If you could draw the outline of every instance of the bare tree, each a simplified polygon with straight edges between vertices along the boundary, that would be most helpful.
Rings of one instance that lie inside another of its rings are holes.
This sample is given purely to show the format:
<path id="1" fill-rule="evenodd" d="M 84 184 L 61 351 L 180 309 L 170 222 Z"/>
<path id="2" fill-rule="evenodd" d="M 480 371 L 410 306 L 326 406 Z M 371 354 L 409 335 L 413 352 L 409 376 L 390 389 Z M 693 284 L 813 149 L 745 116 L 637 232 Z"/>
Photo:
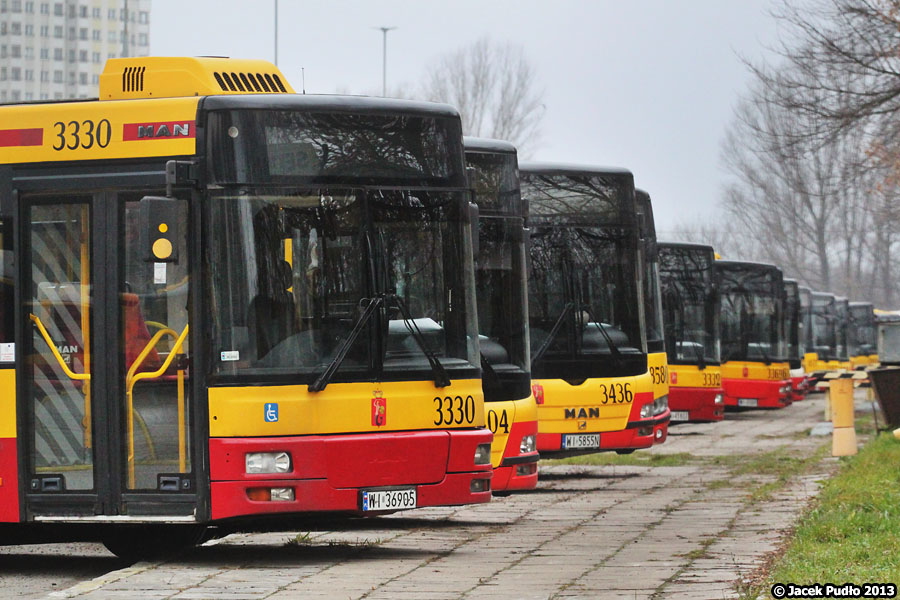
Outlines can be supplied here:
<path id="1" fill-rule="evenodd" d="M 542 91 L 538 89 L 536 71 L 525 55 L 522 47 L 510 44 L 495 44 L 485 37 L 468 46 L 433 60 L 428 69 L 422 95 L 428 100 L 445 102 L 456 106 L 462 117 L 464 132 L 470 135 L 503 139 L 514 143 L 525 156 L 538 145 L 540 137 L 540 127 L 545 111 Z"/>

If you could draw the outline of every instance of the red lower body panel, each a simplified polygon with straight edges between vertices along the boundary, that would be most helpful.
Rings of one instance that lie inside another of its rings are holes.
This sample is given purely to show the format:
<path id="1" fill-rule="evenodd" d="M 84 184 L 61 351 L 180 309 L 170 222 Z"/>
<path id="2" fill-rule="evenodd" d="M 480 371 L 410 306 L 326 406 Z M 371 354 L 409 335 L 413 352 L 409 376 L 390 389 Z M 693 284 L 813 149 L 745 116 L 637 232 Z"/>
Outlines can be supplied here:
<path id="1" fill-rule="evenodd" d="M 724 420 L 724 403 L 716 404 L 715 399 L 718 394 L 724 394 L 722 388 L 670 387 L 669 394 L 669 408 L 673 411 L 688 411 L 688 422 L 707 422 Z"/>
<path id="2" fill-rule="evenodd" d="M 723 379 L 725 405 L 729 407 L 772 408 L 782 408 L 791 403 L 787 395 L 782 389 L 790 386 L 790 380 L 773 381 L 769 380 L 734 379 Z M 748 406 L 740 401 L 740 399 L 756 400 L 755 406 Z"/>
<path id="3" fill-rule="evenodd" d="M 472 479 L 491 479 L 491 465 L 474 465 L 474 454 L 478 445 L 491 443 L 492 435 L 488 429 L 438 431 L 369 433 L 364 434 L 259 438 L 214 438 L 210 440 L 211 506 L 213 520 L 249 515 L 327 511 L 356 512 L 360 510 L 360 490 L 396 487 L 414 487 L 417 492 L 417 507 L 489 502 L 491 494 L 489 485 L 484 491 L 471 492 Z M 280 474 L 245 474 L 245 454 L 249 452 L 280 452 L 290 452 L 292 472 Z M 248 488 L 294 488 L 294 501 L 257 501 L 249 499 Z"/>
<path id="4" fill-rule="evenodd" d="M 0 522 L 20 522 L 19 508 L 17 464 L 17 446 L 15 438 L 2 438 L 0 442 Z"/>
<path id="5" fill-rule="evenodd" d="M 808 387 L 806 374 L 800 376 L 792 377 L 791 380 L 792 384 L 791 401 L 794 402 L 802 400 L 806 398 Z"/>
<path id="6" fill-rule="evenodd" d="M 538 480 L 538 474 L 537 463 L 540 457 L 537 451 L 523 455 L 520 450 L 522 439 L 525 435 L 537 435 L 537 421 L 530 421 L 526 422 L 514 422 L 511 428 L 501 465 L 494 469 L 491 486 L 493 491 L 525 490 L 535 488 Z"/>

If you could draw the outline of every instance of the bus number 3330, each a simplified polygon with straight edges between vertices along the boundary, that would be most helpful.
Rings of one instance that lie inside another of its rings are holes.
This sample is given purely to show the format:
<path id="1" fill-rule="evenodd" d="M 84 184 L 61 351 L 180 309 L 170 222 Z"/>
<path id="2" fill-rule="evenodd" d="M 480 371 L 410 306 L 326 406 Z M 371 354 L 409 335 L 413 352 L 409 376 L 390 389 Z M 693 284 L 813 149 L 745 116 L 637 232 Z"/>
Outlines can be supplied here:
<path id="1" fill-rule="evenodd" d="M 434 402 L 435 416 L 433 421 L 435 426 L 448 425 L 460 425 L 464 423 L 472 424 L 475 419 L 475 401 L 473 396 L 469 395 L 464 400 L 461 396 L 449 397 L 435 397 L 433 401 Z"/>

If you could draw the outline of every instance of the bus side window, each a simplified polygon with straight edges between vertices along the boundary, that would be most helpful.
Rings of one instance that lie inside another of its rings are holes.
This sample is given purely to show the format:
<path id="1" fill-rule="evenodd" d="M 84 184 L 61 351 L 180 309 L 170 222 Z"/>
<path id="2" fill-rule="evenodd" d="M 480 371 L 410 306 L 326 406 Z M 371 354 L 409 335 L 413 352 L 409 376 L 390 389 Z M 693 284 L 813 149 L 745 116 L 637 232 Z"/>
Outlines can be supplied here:
<path id="1" fill-rule="evenodd" d="M 14 342 L 14 309 L 15 305 L 14 286 L 14 266 L 12 245 L 13 241 L 11 219 L 0 219 L 0 343 Z"/>

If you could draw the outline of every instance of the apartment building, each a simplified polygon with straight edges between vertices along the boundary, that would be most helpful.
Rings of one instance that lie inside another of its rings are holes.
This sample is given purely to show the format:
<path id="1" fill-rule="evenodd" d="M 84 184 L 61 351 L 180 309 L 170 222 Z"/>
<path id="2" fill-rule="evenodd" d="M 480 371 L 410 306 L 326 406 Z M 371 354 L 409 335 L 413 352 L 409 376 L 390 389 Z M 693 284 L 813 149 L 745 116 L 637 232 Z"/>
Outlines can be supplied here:
<path id="1" fill-rule="evenodd" d="M 0 102 L 13 102 L 97 97 L 99 77 L 108 58 L 127 56 L 145 56 L 149 53 L 150 0 L 0 0 Z"/>

